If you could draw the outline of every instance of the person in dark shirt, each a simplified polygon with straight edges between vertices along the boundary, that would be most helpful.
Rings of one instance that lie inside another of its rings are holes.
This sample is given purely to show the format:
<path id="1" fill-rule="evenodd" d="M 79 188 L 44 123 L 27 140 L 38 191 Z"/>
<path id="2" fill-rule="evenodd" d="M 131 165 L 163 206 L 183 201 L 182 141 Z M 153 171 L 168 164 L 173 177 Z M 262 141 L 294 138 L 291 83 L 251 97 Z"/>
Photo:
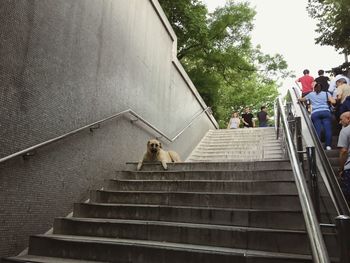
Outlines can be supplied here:
<path id="1" fill-rule="evenodd" d="M 262 106 L 260 112 L 258 112 L 257 116 L 259 123 L 259 127 L 267 127 L 267 122 L 269 118 L 267 113 L 267 109 L 266 106 Z"/>
<path id="2" fill-rule="evenodd" d="M 321 90 L 326 92 L 328 91 L 330 78 L 328 76 L 324 76 L 324 70 L 319 70 L 318 72 L 319 78 L 318 76 L 315 80 L 315 82 L 321 84 L 321 88 L 322 88 Z"/>
<path id="3" fill-rule="evenodd" d="M 245 109 L 245 113 L 242 114 L 242 120 L 244 127 L 244 128 L 248 128 L 255 127 L 255 124 L 253 118 L 254 117 L 252 113 L 250 113 L 250 108 L 248 107 L 246 108 Z"/>

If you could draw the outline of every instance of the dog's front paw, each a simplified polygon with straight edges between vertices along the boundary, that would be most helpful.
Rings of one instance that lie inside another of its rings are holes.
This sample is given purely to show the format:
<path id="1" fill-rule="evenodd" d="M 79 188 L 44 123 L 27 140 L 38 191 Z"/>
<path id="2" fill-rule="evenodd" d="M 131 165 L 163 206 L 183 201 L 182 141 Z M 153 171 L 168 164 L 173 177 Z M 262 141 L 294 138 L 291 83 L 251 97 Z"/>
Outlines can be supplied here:
<path id="1" fill-rule="evenodd" d="M 168 168 L 166 163 L 164 162 L 162 162 L 162 165 L 164 169 L 165 170 L 169 169 Z"/>
<path id="2" fill-rule="evenodd" d="M 137 167 L 137 171 L 140 171 L 142 167 L 142 163 L 138 163 Z"/>

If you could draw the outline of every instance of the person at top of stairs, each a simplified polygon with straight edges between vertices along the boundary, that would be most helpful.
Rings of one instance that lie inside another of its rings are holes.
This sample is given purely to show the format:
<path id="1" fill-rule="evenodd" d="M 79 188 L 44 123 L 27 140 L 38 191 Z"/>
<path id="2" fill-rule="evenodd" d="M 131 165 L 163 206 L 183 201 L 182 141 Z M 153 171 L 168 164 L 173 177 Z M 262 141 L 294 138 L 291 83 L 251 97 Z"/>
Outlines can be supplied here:
<path id="1" fill-rule="evenodd" d="M 233 112 L 228 124 L 227 129 L 236 129 L 240 127 L 240 124 L 241 122 L 237 112 Z"/>
<path id="2" fill-rule="evenodd" d="M 267 123 L 269 119 L 269 117 L 267 113 L 267 109 L 266 106 L 262 106 L 261 109 L 261 111 L 257 113 L 257 117 L 259 122 L 259 127 L 267 127 L 268 125 Z"/>
<path id="3" fill-rule="evenodd" d="M 315 82 L 321 84 L 322 90 L 322 91 L 326 91 L 326 92 L 328 91 L 330 78 L 328 76 L 324 76 L 324 70 L 319 70 L 318 73 L 319 76 L 316 79 L 315 77 Z"/>
<path id="4" fill-rule="evenodd" d="M 335 77 L 333 79 L 332 78 L 330 82 L 328 91 L 332 94 L 334 98 L 336 98 L 337 92 L 336 85 L 336 81 L 342 78 L 344 78 L 346 80 L 347 84 L 350 84 L 350 81 L 348 77 L 344 75 L 341 69 L 342 68 L 336 68 L 332 70 L 334 72 L 332 72 Z"/>
<path id="5" fill-rule="evenodd" d="M 308 69 L 305 69 L 303 72 L 303 76 L 295 80 L 296 85 L 299 87 L 302 93 L 302 97 L 304 97 L 309 93 L 313 91 L 312 85 L 314 81 L 314 78 L 308 74 L 310 73 Z M 301 89 L 299 84 L 298 82 L 302 83 L 301 84 Z"/>
<path id="6" fill-rule="evenodd" d="M 252 113 L 251 114 L 250 109 L 251 108 L 247 107 L 246 106 L 245 111 L 242 115 L 242 119 L 244 127 L 245 128 L 249 128 L 253 127 L 253 128 L 255 127 L 255 123 L 253 117 L 254 117 Z"/>

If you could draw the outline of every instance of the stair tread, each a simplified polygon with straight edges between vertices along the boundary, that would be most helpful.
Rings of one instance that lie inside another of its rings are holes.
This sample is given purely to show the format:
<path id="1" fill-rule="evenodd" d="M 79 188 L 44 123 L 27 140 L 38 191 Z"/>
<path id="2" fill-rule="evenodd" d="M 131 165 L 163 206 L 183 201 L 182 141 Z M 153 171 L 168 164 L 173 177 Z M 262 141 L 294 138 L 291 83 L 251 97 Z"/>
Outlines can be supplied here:
<path id="1" fill-rule="evenodd" d="M 291 253 L 269 252 L 256 250 L 252 250 L 232 248 L 220 247 L 201 245 L 188 244 L 146 240 L 128 239 L 112 238 L 94 237 L 63 235 L 50 234 L 48 235 L 36 235 L 35 237 L 41 238 L 61 240 L 62 241 L 81 242 L 85 242 L 89 243 L 94 242 L 110 244 L 132 246 L 155 247 L 164 249 L 179 250 L 191 251 L 196 252 L 216 253 L 234 255 L 242 255 L 242 254 L 246 257 L 260 257 L 279 258 L 302 259 L 311 259 L 311 256 L 307 255 Z"/>
<path id="2" fill-rule="evenodd" d="M 19 256 L 6 258 L 15 262 L 22 262 L 29 263 L 33 262 L 38 263 L 107 263 L 104 261 L 96 261 L 82 260 L 66 258 L 48 257 L 44 256 L 30 255 L 23 255 Z"/>
<path id="3" fill-rule="evenodd" d="M 197 163 L 185 162 L 175 162 L 177 163 L 172 163 L 172 165 L 177 166 L 186 165 L 184 166 L 189 166 L 192 164 L 197 165 Z M 231 165 L 238 165 L 236 164 L 242 165 L 247 164 L 251 164 L 251 162 L 250 161 L 240 162 L 233 162 L 235 161 L 231 162 Z M 158 164 L 161 162 L 157 161 L 155 162 L 144 162 L 144 164 L 155 165 L 153 164 Z M 290 160 L 288 159 L 285 159 L 276 161 L 277 162 L 285 162 L 290 163 Z M 262 160 L 257 163 L 269 163 L 272 161 L 268 160 Z M 126 164 L 138 164 L 138 162 L 134 161 L 132 162 L 126 162 Z M 219 164 L 226 165 L 226 163 L 218 162 L 215 163 L 219 165 L 221 165 Z M 201 171 L 203 170 L 198 170 Z M 195 172 L 195 169 L 194 170 Z"/>
<path id="4" fill-rule="evenodd" d="M 121 172 L 133 174 L 133 173 L 138 174 L 145 174 L 162 173 L 166 172 L 167 174 L 176 173 L 203 173 L 203 172 L 207 173 L 211 173 L 215 174 L 223 172 L 227 173 L 228 172 L 233 174 L 236 172 L 243 172 L 240 170 L 205 170 L 207 171 L 199 170 L 185 170 L 181 171 L 171 170 L 162 171 L 158 170 L 152 171 L 146 171 L 140 170 L 142 171 L 136 171 L 125 170 L 121 171 Z M 267 172 L 272 171 L 274 172 L 279 171 L 291 171 L 292 173 L 292 169 L 291 167 L 289 168 L 269 169 L 263 170 L 263 172 Z M 253 171 L 256 172 L 260 172 L 258 171 Z"/>
<path id="5" fill-rule="evenodd" d="M 247 232 L 252 231 L 263 232 L 286 233 L 305 234 L 306 236 L 306 231 L 300 230 L 280 229 L 272 228 L 250 227 L 245 226 L 223 225 L 214 224 L 192 223 L 183 222 L 161 221 L 148 220 L 122 219 L 116 219 L 94 218 L 90 218 L 70 217 L 72 218 L 59 217 L 59 219 L 70 221 L 82 222 L 103 223 L 127 224 L 140 225 L 147 225 L 166 226 L 179 227 L 190 228 L 194 228 L 211 229 L 229 231 L 245 231 Z"/>
<path id="6" fill-rule="evenodd" d="M 241 193 L 213 192 L 199 192 L 179 191 L 141 191 L 135 190 L 137 191 L 131 190 L 114 190 L 106 189 L 104 190 L 96 190 L 96 191 L 112 193 L 139 193 L 150 194 L 148 193 L 155 194 L 194 194 L 199 195 L 197 194 L 206 195 L 220 195 L 243 196 L 241 195 L 248 196 L 298 196 L 295 192 L 295 194 L 286 193 L 288 194 L 278 193 Z"/>
<path id="7" fill-rule="evenodd" d="M 202 180 L 182 180 L 178 179 L 170 180 L 166 179 L 162 180 L 149 179 L 145 180 L 135 179 L 109 179 L 110 181 L 121 182 L 140 182 L 149 183 L 153 182 L 172 183 L 183 183 L 190 182 L 197 183 L 195 182 L 206 183 L 259 183 L 257 184 L 273 182 L 280 183 L 294 183 L 295 181 L 291 179 L 287 181 L 287 180 L 270 179 L 270 180 L 266 179 L 260 180 L 248 180 L 250 179 L 244 180 L 241 179 L 237 180 L 214 180 L 216 179 L 210 180 L 206 179 Z"/>
<path id="8" fill-rule="evenodd" d="M 235 212 L 233 211 L 242 212 L 256 212 L 277 213 L 300 213 L 303 211 L 294 209 L 292 210 L 279 210 L 267 209 L 245 208 L 236 208 L 214 207 L 209 207 L 191 206 L 165 205 L 144 204 L 140 204 L 110 203 L 100 203 L 92 202 L 90 203 L 82 203 L 83 205 L 100 206 L 116 207 L 120 206 L 125 207 L 142 207 L 163 208 L 185 209 L 197 209 L 201 210 L 220 211 L 224 211 Z"/>

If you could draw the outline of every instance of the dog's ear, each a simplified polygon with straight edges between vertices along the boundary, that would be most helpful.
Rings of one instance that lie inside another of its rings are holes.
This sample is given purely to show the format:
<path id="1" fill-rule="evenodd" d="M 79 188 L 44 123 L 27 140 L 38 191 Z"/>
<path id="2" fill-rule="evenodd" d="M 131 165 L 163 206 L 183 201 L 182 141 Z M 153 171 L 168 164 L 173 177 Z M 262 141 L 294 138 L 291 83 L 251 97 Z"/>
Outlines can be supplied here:
<path id="1" fill-rule="evenodd" d="M 148 146 L 150 143 L 150 139 L 147 143 Z"/>
<path id="2" fill-rule="evenodd" d="M 159 148 L 162 148 L 162 145 L 160 141 L 159 144 Z"/>

